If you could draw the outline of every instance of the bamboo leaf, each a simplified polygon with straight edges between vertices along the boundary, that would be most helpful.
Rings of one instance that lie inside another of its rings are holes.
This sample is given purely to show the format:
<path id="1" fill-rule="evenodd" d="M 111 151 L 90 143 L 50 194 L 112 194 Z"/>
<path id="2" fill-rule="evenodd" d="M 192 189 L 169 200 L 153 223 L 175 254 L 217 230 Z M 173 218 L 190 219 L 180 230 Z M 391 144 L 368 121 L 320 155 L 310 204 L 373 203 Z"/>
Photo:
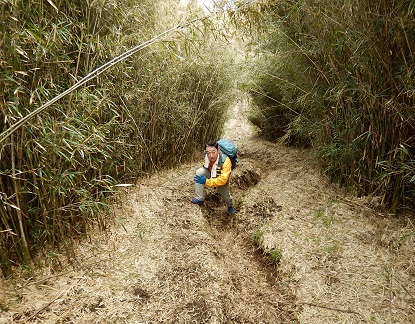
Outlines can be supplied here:
<path id="1" fill-rule="evenodd" d="M 62 139 L 63 143 L 71 150 L 73 151 L 73 149 L 69 143 L 64 139 Z"/>
<path id="2" fill-rule="evenodd" d="M 55 4 L 50 0 L 47 0 L 50 5 L 57 11 L 59 11 Z"/>
<path id="3" fill-rule="evenodd" d="M 6 202 L 6 204 L 15 209 L 21 211 L 21 209 L 17 206 L 13 204 Z"/>
<path id="4" fill-rule="evenodd" d="M 39 147 L 45 152 L 47 152 L 47 151 L 39 142 L 35 141 L 34 143 Z"/>

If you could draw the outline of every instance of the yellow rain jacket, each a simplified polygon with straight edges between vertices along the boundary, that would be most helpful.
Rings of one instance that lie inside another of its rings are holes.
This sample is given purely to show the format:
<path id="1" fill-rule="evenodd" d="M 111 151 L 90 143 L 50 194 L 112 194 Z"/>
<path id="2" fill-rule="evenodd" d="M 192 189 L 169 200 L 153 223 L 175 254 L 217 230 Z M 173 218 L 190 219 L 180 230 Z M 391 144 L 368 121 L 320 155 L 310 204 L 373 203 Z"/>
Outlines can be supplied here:
<path id="1" fill-rule="evenodd" d="M 212 178 L 208 178 L 206 181 L 206 186 L 211 188 L 220 187 L 226 185 L 229 180 L 230 177 L 232 164 L 229 157 L 227 155 L 226 158 L 222 165 L 223 166 L 217 166 L 216 175 L 216 177 Z M 212 167 L 214 163 L 215 162 L 210 162 L 210 163 L 208 168 L 210 172 L 212 171 Z"/>

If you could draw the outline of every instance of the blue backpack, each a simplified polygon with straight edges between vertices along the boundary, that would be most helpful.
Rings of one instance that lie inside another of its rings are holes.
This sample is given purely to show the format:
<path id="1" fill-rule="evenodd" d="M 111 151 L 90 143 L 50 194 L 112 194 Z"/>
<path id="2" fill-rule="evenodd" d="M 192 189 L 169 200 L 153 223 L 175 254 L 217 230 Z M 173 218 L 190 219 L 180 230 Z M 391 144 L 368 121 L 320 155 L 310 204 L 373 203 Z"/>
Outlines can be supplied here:
<path id="1" fill-rule="evenodd" d="M 237 154 L 237 149 L 234 143 L 231 141 L 227 139 L 221 139 L 217 141 L 217 142 L 220 149 L 223 154 L 222 165 L 225 160 L 227 155 L 230 158 L 232 165 L 231 169 L 233 170 L 237 165 L 238 161 L 239 162 Z"/>

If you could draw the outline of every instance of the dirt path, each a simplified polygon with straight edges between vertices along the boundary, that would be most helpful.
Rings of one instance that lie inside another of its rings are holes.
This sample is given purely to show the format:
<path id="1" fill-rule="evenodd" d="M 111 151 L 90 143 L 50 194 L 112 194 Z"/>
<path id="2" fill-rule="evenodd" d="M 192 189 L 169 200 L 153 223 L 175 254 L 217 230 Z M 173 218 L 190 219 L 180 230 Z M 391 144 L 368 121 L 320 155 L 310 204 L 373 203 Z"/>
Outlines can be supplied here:
<path id="1" fill-rule="evenodd" d="M 350 198 L 326 180 L 305 152 L 262 141 L 251 137 L 252 132 L 243 115 L 244 101 L 235 106 L 234 117 L 227 124 L 227 137 L 237 142 L 242 161 L 233 174 L 231 187 L 238 212 L 234 220 L 225 215 L 226 208 L 213 190 L 208 192 L 205 208 L 188 203 L 193 191 L 192 180 L 197 165 L 190 164 L 159 173 L 142 181 L 126 193 L 119 206 L 114 207 L 115 223 L 106 233 L 97 233 L 77 246 L 73 264 L 57 272 L 45 267 L 35 278 L 1 282 L 4 293 L 0 300 L 0 323 L 295 323 L 412 323 L 415 317 L 415 260 L 413 251 L 415 230 L 411 217 L 398 218 L 374 212 L 375 200 Z M 274 266 L 267 257 L 270 251 L 280 251 L 282 257 L 278 266 Z"/>

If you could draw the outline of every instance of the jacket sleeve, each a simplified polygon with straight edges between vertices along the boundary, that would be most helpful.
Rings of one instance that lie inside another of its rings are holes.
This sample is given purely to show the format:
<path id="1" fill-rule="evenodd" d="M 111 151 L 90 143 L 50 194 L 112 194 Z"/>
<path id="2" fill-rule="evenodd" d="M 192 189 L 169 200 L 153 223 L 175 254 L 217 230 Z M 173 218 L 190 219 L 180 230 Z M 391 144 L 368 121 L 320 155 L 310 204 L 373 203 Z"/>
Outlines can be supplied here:
<path id="1" fill-rule="evenodd" d="M 206 180 L 206 186 L 211 188 L 224 186 L 229 180 L 231 172 L 231 167 L 232 165 L 230 160 L 229 157 L 226 157 L 225 161 L 223 164 L 222 168 L 221 173 L 218 177 L 214 178 L 210 178 Z"/>

